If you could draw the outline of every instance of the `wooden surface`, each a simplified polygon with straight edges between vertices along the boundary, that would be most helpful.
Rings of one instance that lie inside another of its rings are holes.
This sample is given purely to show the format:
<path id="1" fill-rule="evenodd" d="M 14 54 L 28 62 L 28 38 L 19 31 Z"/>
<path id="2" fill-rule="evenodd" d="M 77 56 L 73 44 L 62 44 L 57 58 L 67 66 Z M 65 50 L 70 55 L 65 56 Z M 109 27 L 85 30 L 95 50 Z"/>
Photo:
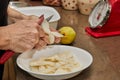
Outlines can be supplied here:
<path id="1" fill-rule="evenodd" d="M 83 15 L 78 12 L 80 11 L 69 11 L 65 10 L 60 7 L 55 7 L 55 8 L 60 14 L 61 18 L 58 25 L 58 29 L 62 26 L 68 25 L 73 27 L 77 33 L 76 39 L 72 45 L 77 47 L 82 48 L 88 51 L 92 54 L 94 61 L 93 59 L 93 64 L 88 68 L 82 72 L 82 73 L 77 76 L 76 76 L 73 78 L 67 80 L 120 80 L 120 36 L 109 37 L 103 38 L 99 38 L 97 39 L 92 37 L 85 32 L 85 27 L 89 25 L 88 22 L 88 16 Z M 40 80 L 31 76 L 27 73 L 22 70 L 18 67 L 17 66 L 15 60 L 18 55 L 17 54 L 13 57 L 14 63 L 15 68 L 14 66 L 16 80 Z M 35 5 L 40 5 L 42 4 L 38 1 L 32 1 L 34 2 L 29 2 L 30 4 Z M 10 80 L 9 78 L 8 80 Z M 10 76 L 10 73 L 9 74 Z"/>
<path id="2" fill-rule="evenodd" d="M 15 69 L 14 68 L 13 59 L 11 58 L 5 63 L 4 72 L 3 79 L 1 80 L 16 80 Z"/>

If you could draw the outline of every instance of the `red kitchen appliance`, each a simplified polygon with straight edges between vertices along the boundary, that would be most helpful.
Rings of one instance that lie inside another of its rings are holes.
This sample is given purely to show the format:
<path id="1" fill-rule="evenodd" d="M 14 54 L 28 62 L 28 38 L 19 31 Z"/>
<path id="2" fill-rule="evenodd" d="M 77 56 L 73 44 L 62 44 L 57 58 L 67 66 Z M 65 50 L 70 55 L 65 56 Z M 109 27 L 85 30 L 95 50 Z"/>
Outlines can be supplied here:
<path id="1" fill-rule="evenodd" d="M 89 20 L 90 26 L 85 29 L 87 33 L 94 37 L 98 38 L 102 37 L 106 37 L 111 36 L 120 35 L 120 0 L 100 0 L 96 5 L 91 13 L 89 17 Z"/>

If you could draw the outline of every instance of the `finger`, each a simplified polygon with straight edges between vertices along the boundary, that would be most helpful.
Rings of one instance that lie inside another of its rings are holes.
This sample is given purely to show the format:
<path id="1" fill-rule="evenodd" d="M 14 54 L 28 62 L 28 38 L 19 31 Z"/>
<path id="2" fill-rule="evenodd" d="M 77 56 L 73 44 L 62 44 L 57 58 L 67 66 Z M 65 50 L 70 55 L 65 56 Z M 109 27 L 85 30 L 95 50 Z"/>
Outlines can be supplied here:
<path id="1" fill-rule="evenodd" d="M 39 50 L 43 48 L 48 44 L 42 40 L 39 40 L 39 42 L 35 47 L 35 49 Z"/>
<path id="2" fill-rule="evenodd" d="M 61 39 L 60 37 L 55 37 L 55 43 L 60 43 Z"/>
<path id="3" fill-rule="evenodd" d="M 50 30 L 54 32 L 57 32 L 57 30 L 52 27 L 50 27 Z"/>
<path id="4" fill-rule="evenodd" d="M 36 34 L 35 39 L 36 39 L 35 42 L 35 46 L 39 41 L 39 34 Z"/>
<path id="5" fill-rule="evenodd" d="M 17 53 L 21 53 L 32 49 L 33 47 L 33 46 L 26 44 L 25 46 L 21 45 L 21 46 L 14 47 L 14 49 L 12 49 L 13 51 Z"/>
<path id="6" fill-rule="evenodd" d="M 47 43 L 48 44 L 50 44 L 49 37 L 50 36 L 46 35 L 45 36 L 41 38 L 41 39 Z"/>
<path id="7" fill-rule="evenodd" d="M 44 15 L 42 15 L 38 18 L 40 19 L 37 21 L 39 25 L 41 25 L 44 19 Z"/>
<path id="8" fill-rule="evenodd" d="M 35 26 L 30 29 L 32 30 L 29 30 L 27 34 L 28 36 L 27 37 L 29 40 L 30 41 L 35 45 L 39 42 L 39 35 L 40 37 L 39 33 L 39 29 L 38 28 L 40 27 Z M 36 27 L 36 28 L 35 29 L 35 27 Z"/>
<path id="9" fill-rule="evenodd" d="M 34 15 L 30 15 L 28 20 L 37 20 L 38 18 L 38 17 Z"/>
<path id="10" fill-rule="evenodd" d="M 44 37 L 45 35 L 45 33 L 41 26 L 39 28 L 39 37 Z"/>

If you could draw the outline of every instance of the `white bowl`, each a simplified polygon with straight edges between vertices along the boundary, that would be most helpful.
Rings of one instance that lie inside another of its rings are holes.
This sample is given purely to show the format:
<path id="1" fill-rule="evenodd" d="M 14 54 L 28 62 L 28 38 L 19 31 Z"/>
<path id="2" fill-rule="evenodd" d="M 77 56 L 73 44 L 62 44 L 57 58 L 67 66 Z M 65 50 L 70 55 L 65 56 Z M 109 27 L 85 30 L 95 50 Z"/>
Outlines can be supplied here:
<path id="1" fill-rule="evenodd" d="M 22 54 L 18 56 L 17 61 L 17 65 L 23 70 L 27 72 L 31 75 L 35 77 L 40 79 L 51 80 L 61 80 L 71 78 L 77 75 L 82 71 L 90 66 L 93 61 L 92 55 L 88 52 L 80 48 L 70 46 L 58 45 L 54 45 L 50 46 L 46 46 L 48 47 L 44 49 L 39 51 L 33 51 L 35 50 L 28 52 L 22 53 Z M 45 74 L 34 72 L 31 71 L 29 67 L 29 60 L 30 62 L 31 58 L 35 58 L 35 59 L 41 56 L 48 56 L 62 52 L 64 51 L 70 51 L 70 53 L 72 53 L 76 59 L 77 59 L 81 66 L 81 68 L 76 71 L 63 74 Z"/>
<path id="2" fill-rule="evenodd" d="M 52 18 L 49 22 L 51 27 L 54 27 L 56 30 L 59 19 L 60 21 L 60 16 L 58 12 L 52 7 L 44 6 L 32 6 L 28 7 L 20 7 L 16 8 L 18 7 L 14 8 L 15 9 L 20 12 L 26 15 L 35 15 L 39 17 L 41 17 L 39 16 L 44 14 L 45 19 L 46 18 L 52 15 L 54 16 Z"/>

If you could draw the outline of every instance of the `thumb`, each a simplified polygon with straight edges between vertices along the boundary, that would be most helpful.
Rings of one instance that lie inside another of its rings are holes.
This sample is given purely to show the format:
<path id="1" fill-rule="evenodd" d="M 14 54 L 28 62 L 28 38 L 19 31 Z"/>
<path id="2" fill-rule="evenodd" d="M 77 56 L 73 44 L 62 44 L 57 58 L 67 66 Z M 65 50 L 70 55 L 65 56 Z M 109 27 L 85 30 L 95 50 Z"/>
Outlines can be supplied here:
<path id="1" fill-rule="evenodd" d="M 44 19 L 44 15 L 42 15 L 38 18 L 40 19 L 37 21 L 39 25 L 41 25 Z"/>

